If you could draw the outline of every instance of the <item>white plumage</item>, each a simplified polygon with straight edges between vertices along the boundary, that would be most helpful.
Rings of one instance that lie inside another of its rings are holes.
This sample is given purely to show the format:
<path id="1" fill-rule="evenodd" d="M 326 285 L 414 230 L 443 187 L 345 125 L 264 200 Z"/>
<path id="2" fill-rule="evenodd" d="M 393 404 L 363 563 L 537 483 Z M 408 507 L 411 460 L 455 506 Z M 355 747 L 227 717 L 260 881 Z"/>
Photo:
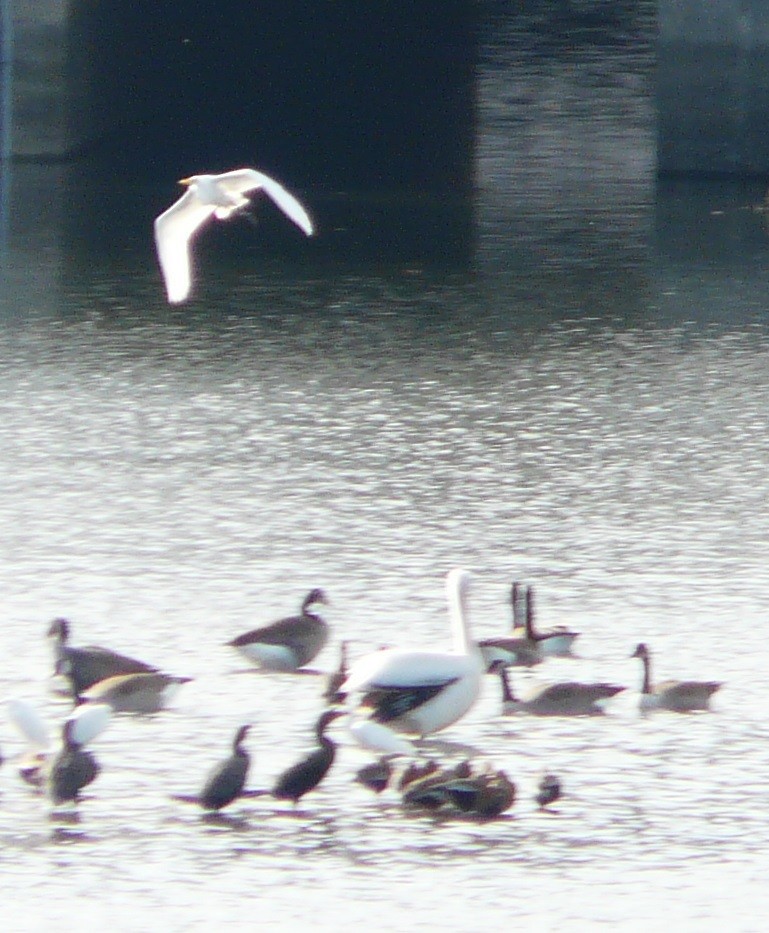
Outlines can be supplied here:
<path id="1" fill-rule="evenodd" d="M 446 583 L 454 642 L 452 650 L 446 652 L 400 649 L 385 649 L 369 654 L 353 665 L 348 678 L 340 689 L 357 701 L 359 714 L 368 710 L 370 719 L 396 731 L 422 736 L 439 731 L 456 722 L 472 707 L 478 696 L 485 666 L 478 647 L 470 637 L 467 616 L 467 595 L 470 579 L 469 572 L 456 568 L 448 574 Z"/>
<path id="2" fill-rule="evenodd" d="M 169 303 L 180 303 L 186 300 L 190 292 L 192 281 L 190 242 L 197 230 L 213 216 L 223 221 L 251 203 L 245 195 L 261 190 L 308 236 L 313 233 L 313 223 L 302 204 L 281 185 L 269 176 L 250 168 L 244 168 L 217 175 L 208 174 L 194 175 L 179 181 L 188 188 L 183 196 L 154 221 L 154 232 L 158 258 L 164 279 Z"/>

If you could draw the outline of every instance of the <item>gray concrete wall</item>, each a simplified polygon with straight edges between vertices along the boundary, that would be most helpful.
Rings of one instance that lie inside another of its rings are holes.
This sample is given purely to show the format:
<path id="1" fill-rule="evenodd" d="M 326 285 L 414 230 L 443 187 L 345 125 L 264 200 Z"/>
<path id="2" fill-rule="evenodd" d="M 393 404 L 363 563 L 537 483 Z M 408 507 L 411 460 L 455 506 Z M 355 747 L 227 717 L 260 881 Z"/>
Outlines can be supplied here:
<path id="1" fill-rule="evenodd" d="M 658 170 L 664 173 L 769 174 L 769 4 L 764 0 L 660 0 L 657 78 L 658 142 Z"/>
<path id="2" fill-rule="evenodd" d="M 68 4 L 67 0 L 11 0 L 14 34 L 14 54 L 12 95 L 13 123 L 11 145 L 14 157 L 45 157 L 59 156 L 67 149 L 66 106 L 67 83 L 65 78 Z"/>

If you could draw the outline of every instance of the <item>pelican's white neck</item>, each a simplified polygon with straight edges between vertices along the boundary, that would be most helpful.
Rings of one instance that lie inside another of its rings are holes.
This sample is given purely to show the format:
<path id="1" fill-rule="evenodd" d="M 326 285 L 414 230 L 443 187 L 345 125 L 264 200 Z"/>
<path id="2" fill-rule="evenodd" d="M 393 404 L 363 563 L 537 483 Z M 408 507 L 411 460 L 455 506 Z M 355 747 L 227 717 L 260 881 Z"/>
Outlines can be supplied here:
<path id="1" fill-rule="evenodd" d="M 468 571 L 458 568 L 449 572 L 446 579 L 446 585 L 453 639 L 454 650 L 463 654 L 468 654 L 477 647 L 471 637 L 469 628 L 467 596 L 471 577 Z"/>

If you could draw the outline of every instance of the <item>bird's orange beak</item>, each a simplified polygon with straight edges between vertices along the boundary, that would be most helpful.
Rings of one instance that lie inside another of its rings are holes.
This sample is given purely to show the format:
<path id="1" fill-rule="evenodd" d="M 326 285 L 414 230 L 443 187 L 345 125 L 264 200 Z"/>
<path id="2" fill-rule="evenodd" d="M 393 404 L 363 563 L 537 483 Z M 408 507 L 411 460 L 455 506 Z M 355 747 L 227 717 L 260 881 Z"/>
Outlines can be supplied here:
<path id="1" fill-rule="evenodd" d="M 178 183 L 179 184 L 183 186 L 189 186 L 192 182 L 192 178 L 188 177 L 189 178 L 184 178 L 179 180 Z"/>

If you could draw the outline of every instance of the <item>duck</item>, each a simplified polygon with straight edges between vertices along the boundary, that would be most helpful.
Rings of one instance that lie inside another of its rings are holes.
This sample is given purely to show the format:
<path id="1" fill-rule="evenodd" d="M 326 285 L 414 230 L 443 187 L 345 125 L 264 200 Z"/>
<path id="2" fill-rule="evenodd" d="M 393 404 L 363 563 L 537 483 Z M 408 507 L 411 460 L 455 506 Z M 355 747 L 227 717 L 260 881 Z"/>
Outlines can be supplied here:
<path id="1" fill-rule="evenodd" d="M 348 649 L 349 643 L 346 641 L 342 641 L 340 647 L 340 657 L 338 669 L 327 676 L 325 688 L 323 692 L 323 697 L 330 705 L 344 703 L 346 696 L 340 689 L 347 678 L 348 674 Z"/>
<path id="2" fill-rule="evenodd" d="M 199 796 L 198 801 L 202 808 L 211 811 L 219 811 L 242 795 L 250 766 L 250 755 L 243 745 L 251 725 L 243 725 L 236 731 L 232 745 L 232 752 L 229 757 L 215 766 L 210 772 Z"/>
<path id="3" fill-rule="evenodd" d="M 514 696 L 510 682 L 507 666 L 497 660 L 492 666 L 493 672 L 499 674 L 502 687 L 502 710 L 504 714 L 523 712 L 542 716 L 577 715 L 601 715 L 604 711 L 601 704 L 626 689 L 622 686 L 605 683 L 583 683 L 570 681 L 541 685 L 534 688 L 526 699 L 519 699 Z"/>
<path id="4" fill-rule="evenodd" d="M 266 670 L 278 672 L 295 672 L 313 660 L 326 644 L 329 636 L 329 626 L 312 608 L 318 604 L 329 604 L 324 590 L 316 588 L 309 592 L 303 601 L 299 615 L 283 618 L 269 625 L 249 631 L 227 642 L 227 646 L 234 648 L 251 662 Z"/>
<path id="5" fill-rule="evenodd" d="M 423 760 L 416 760 L 409 762 L 402 771 L 398 780 L 397 787 L 402 792 L 412 784 L 436 773 L 440 767 L 437 761 L 431 758 Z"/>
<path id="6" fill-rule="evenodd" d="M 382 756 L 378 760 L 365 765 L 358 769 L 354 778 L 355 782 L 371 790 L 377 794 L 381 794 L 388 786 L 393 774 L 393 768 L 389 756 Z"/>
<path id="7" fill-rule="evenodd" d="M 346 714 L 340 710 L 330 709 L 323 712 L 317 720 L 315 731 L 318 747 L 309 754 L 287 769 L 278 777 L 271 791 L 272 796 L 278 799 L 291 800 L 295 806 L 304 795 L 316 788 L 326 775 L 333 763 L 336 751 L 336 744 L 332 739 L 325 735 L 325 731 L 332 721 Z"/>
<path id="8" fill-rule="evenodd" d="M 405 806 L 431 810 L 448 810 L 467 815 L 490 818 L 500 815 L 512 806 L 516 798 L 517 788 L 504 771 L 490 767 L 477 767 L 469 762 L 462 762 L 457 766 L 439 769 L 426 776 L 410 782 L 403 791 L 402 800 Z"/>
<path id="9" fill-rule="evenodd" d="M 134 673 L 111 676 L 100 681 L 78 694 L 77 699 L 81 703 L 107 704 L 114 712 L 137 713 L 155 713 L 165 708 L 183 684 L 191 682 L 191 677 L 170 675 L 159 672 Z"/>
<path id="10" fill-rule="evenodd" d="M 53 641 L 56 673 L 65 676 L 70 685 L 72 694 L 76 696 L 86 690 L 94 684 L 108 677 L 120 674 L 139 673 L 154 673 L 158 671 L 157 667 L 136 659 L 99 646 L 74 647 L 70 645 L 71 623 L 63 617 L 58 617 L 50 624 L 47 635 Z"/>
<path id="11" fill-rule="evenodd" d="M 562 787 L 561 782 L 557 775 L 550 773 L 546 773 L 541 779 L 539 783 L 535 800 L 540 810 L 545 810 L 562 796 Z"/>
<path id="12" fill-rule="evenodd" d="M 535 629 L 534 589 L 531 585 L 526 588 L 525 599 L 525 612 L 524 631 L 526 639 L 535 644 L 541 654 L 545 657 L 571 658 L 575 656 L 572 649 L 574 644 L 580 633 L 560 627 L 548 632 L 540 632 Z"/>
<path id="13" fill-rule="evenodd" d="M 349 676 L 341 688 L 356 703 L 358 713 L 367 712 L 370 719 L 394 731 L 423 737 L 446 728 L 464 716 L 477 700 L 485 665 L 478 647 L 471 637 L 467 615 L 467 596 L 470 584 L 470 575 L 465 569 L 455 568 L 445 577 L 453 638 L 453 651 L 438 651 L 385 648 L 366 655 L 351 667 Z"/>
<path id="14" fill-rule="evenodd" d="M 711 697 L 724 685 L 717 681 L 670 680 L 661 682 L 653 686 L 651 678 L 651 660 L 649 648 L 645 643 L 639 643 L 631 656 L 641 659 L 643 666 L 643 678 L 641 690 L 640 705 L 642 710 L 664 709 L 675 712 L 688 712 L 709 710 Z"/>
<path id="15" fill-rule="evenodd" d="M 83 744 L 78 738 L 74 719 L 67 719 L 62 728 L 62 747 L 51 763 L 47 776 L 47 790 L 54 807 L 67 803 L 77 803 L 82 789 L 94 781 L 100 772 L 100 767 L 93 754 L 83 748 Z"/>

